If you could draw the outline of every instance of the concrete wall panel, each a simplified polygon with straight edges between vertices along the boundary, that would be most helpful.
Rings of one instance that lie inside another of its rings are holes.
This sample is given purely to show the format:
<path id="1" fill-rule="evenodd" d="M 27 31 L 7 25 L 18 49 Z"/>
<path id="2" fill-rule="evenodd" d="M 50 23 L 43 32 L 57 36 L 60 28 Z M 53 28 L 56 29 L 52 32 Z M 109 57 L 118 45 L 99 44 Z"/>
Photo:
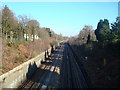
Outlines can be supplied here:
<path id="1" fill-rule="evenodd" d="M 31 76 L 34 72 L 41 64 L 41 60 L 44 60 L 45 58 L 45 52 L 42 53 L 36 57 L 27 61 L 28 62 L 25 62 L 22 64 L 18 66 L 6 73 L 0 76 L 0 85 L 1 83 L 0 87 L 1 85 L 0 89 L 5 88 L 16 88 L 24 82 L 22 81 L 24 81 Z M 49 55 L 51 51 L 51 49 L 52 48 L 48 49 Z"/>

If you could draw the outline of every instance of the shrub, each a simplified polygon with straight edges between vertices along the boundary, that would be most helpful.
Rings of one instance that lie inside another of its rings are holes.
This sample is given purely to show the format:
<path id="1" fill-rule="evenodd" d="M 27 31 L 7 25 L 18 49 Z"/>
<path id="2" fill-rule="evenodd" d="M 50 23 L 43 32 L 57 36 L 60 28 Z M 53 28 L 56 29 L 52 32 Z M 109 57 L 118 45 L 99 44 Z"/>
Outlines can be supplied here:
<path id="1" fill-rule="evenodd" d="M 2 64 L 0 67 L 0 69 L 4 69 L 5 68 Z"/>
<path id="2" fill-rule="evenodd" d="M 15 42 L 9 42 L 6 44 L 10 47 L 11 47 L 16 44 L 15 43 Z"/>

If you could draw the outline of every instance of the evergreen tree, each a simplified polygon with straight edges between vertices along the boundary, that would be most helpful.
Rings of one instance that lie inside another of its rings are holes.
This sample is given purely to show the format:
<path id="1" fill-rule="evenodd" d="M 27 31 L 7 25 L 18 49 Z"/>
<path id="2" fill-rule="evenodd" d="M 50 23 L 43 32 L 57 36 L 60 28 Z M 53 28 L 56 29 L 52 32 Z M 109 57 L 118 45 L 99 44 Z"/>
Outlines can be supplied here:
<path id="1" fill-rule="evenodd" d="M 16 31 L 17 25 L 18 25 L 17 20 L 14 15 L 12 11 L 6 6 L 8 5 L 5 5 L 4 9 L 2 11 L 2 33 L 5 34 L 7 40 L 8 36 L 11 38 L 14 38 L 12 37 L 13 35 Z"/>
<path id="2" fill-rule="evenodd" d="M 109 21 L 106 19 L 103 20 L 105 21 L 101 20 L 100 20 L 97 26 L 97 29 L 95 31 L 96 37 L 98 41 L 103 42 L 109 40 L 110 40 L 110 36 L 111 32 L 109 24 Z"/>
<path id="3" fill-rule="evenodd" d="M 117 16 L 116 21 L 115 23 L 111 25 L 112 29 L 112 38 L 115 39 L 120 39 L 120 17 L 118 17 Z"/>

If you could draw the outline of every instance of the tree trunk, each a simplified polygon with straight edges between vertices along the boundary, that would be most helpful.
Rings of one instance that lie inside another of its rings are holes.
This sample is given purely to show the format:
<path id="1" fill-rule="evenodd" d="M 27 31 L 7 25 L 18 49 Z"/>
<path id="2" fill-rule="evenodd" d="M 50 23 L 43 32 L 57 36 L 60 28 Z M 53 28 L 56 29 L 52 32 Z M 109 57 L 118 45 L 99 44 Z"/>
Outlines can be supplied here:
<path id="1" fill-rule="evenodd" d="M 13 41 L 13 33 L 14 32 L 10 31 L 10 41 Z"/>
<path id="2" fill-rule="evenodd" d="M 28 38 L 31 42 L 32 40 L 32 35 L 30 34 L 28 34 L 29 37 Z"/>
<path id="3" fill-rule="evenodd" d="M 22 35 L 23 33 L 23 42 L 24 40 L 24 28 L 23 31 Z"/>
<path id="4" fill-rule="evenodd" d="M 32 30 L 33 40 L 34 43 L 35 37 L 34 27 Z"/>
<path id="5" fill-rule="evenodd" d="M 35 35 L 33 33 L 33 43 L 35 39 Z"/>
<path id="6" fill-rule="evenodd" d="M 7 31 L 5 34 L 6 41 L 8 36 L 7 33 Z"/>
<path id="7" fill-rule="evenodd" d="M 23 33 L 21 28 L 19 28 L 18 32 L 19 30 L 18 35 L 18 37 L 19 41 L 23 41 Z"/>
<path id="8" fill-rule="evenodd" d="M 26 32 L 26 41 L 28 41 L 27 36 L 28 36 Z"/>

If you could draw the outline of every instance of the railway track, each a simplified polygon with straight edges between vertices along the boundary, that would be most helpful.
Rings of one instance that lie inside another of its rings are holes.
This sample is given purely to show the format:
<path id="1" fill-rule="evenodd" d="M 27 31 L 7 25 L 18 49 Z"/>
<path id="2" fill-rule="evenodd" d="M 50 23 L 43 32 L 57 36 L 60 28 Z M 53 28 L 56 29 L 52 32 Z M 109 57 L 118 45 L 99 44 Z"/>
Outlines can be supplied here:
<path id="1" fill-rule="evenodd" d="M 52 88 L 55 86 L 53 85 L 49 82 L 55 81 L 53 76 L 55 76 L 52 74 L 57 73 L 59 74 L 60 72 L 58 71 L 60 71 L 58 67 L 59 66 L 60 68 L 61 64 L 62 63 L 58 62 L 58 59 L 62 59 L 62 56 L 58 53 L 59 54 L 55 54 L 51 55 L 51 59 L 52 63 L 47 63 L 49 64 L 45 63 L 43 66 L 43 63 L 40 67 L 40 69 L 38 68 L 35 73 L 36 73 L 40 74 L 36 76 L 38 77 L 35 82 L 34 77 L 37 77 L 34 75 L 33 74 L 31 78 L 34 78 L 32 79 L 29 80 L 29 79 L 24 82 L 21 86 L 19 86 L 17 90 L 22 90 L 26 89 L 30 90 L 35 89 L 39 90 L 42 89 L 47 89 Z M 62 49 L 60 48 L 58 48 L 58 51 L 62 51 Z"/>
<path id="2" fill-rule="evenodd" d="M 39 90 L 40 89 L 44 89 L 49 87 L 47 85 L 43 85 L 47 83 L 45 82 L 44 82 L 38 83 L 31 80 L 28 80 L 24 83 L 22 83 L 24 84 L 17 89 L 22 90 L 27 89 L 32 90 L 34 87 L 34 89 L 38 89 Z M 40 79 L 39 77 L 38 82 L 40 82 L 41 78 L 42 80 L 46 77 L 47 73 L 48 72 L 43 71 L 45 72 L 41 71 L 39 72 L 42 74 L 39 74 Z M 56 68 L 57 67 L 52 67 L 51 65 L 50 69 L 53 73 L 54 72 Z M 49 66 L 45 66 L 44 69 L 46 70 L 48 67 Z M 53 64 L 56 65 L 58 63 Z M 37 71 L 36 70 L 36 72 L 37 72 Z"/>
<path id="3" fill-rule="evenodd" d="M 30 90 L 36 87 L 37 83 L 31 80 L 32 79 L 27 79 L 23 84 L 18 87 L 18 90 L 22 90 L 26 89 L 26 88 Z M 40 78 L 44 73 L 44 71 L 37 69 L 36 72 L 41 72 L 39 75 Z M 43 69 L 46 69 L 48 67 L 46 66 L 45 65 Z M 36 77 L 34 76 L 32 75 L 32 77 Z M 43 67 L 42 65 L 41 67 Z M 38 79 L 39 81 L 39 78 Z"/>
<path id="4" fill-rule="evenodd" d="M 88 88 L 88 87 L 85 77 L 78 64 L 76 61 L 76 59 L 74 55 L 74 53 L 71 49 L 69 45 L 66 43 L 64 44 L 63 44 L 55 51 L 57 52 L 52 55 L 51 54 L 51 59 L 52 63 L 44 64 L 46 65 L 42 65 L 39 67 L 43 69 L 39 69 L 35 72 L 38 73 L 36 76 L 32 76 L 33 78 L 35 77 L 39 77 L 35 80 L 37 81 L 35 83 L 34 80 L 25 80 L 27 81 L 22 84 L 24 85 L 22 85 L 17 89 L 22 90 L 23 90 L 27 88 L 27 89 L 32 90 L 34 88 L 38 90 L 43 89 L 61 88 L 70 88 L 68 89 L 75 88 Z M 59 53 L 62 52 L 64 53 Z"/>
<path id="5" fill-rule="evenodd" d="M 62 74 L 62 80 L 60 80 L 64 82 L 61 83 L 61 87 L 64 88 L 88 88 L 88 86 L 86 82 L 85 77 L 83 75 L 82 70 L 81 72 L 80 68 L 75 59 L 72 51 L 67 43 L 65 43 L 64 52 L 63 69 L 62 67 L 63 70 L 61 70 Z"/>

